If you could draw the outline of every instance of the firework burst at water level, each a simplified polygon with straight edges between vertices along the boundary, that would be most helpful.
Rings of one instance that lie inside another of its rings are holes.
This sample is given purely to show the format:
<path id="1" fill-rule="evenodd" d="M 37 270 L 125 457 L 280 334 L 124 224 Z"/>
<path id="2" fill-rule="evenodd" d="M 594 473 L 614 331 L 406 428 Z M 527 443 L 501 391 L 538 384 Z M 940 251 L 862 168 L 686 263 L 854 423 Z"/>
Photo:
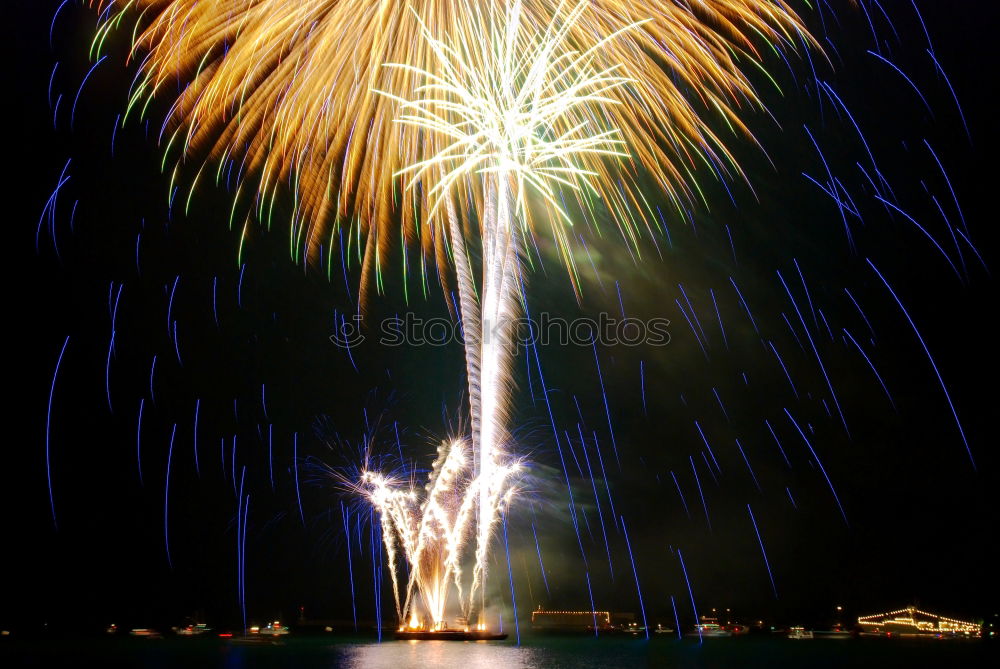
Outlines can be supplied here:
<path id="1" fill-rule="evenodd" d="M 350 492 L 365 497 L 378 512 L 390 571 L 397 616 L 412 628 L 441 629 L 446 623 L 445 612 L 450 589 L 454 584 L 465 619 L 469 619 L 474 605 L 474 589 L 464 598 L 463 562 L 466 557 L 463 552 L 474 529 L 480 482 L 471 475 L 469 447 L 465 441 L 458 439 L 441 444 L 422 494 L 412 481 L 372 471 L 363 471 L 359 479 L 338 478 Z M 511 459 L 491 469 L 488 487 L 493 491 L 491 515 L 495 516 L 509 504 L 515 492 L 514 476 L 521 466 L 518 461 Z M 409 564 L 407 580 L 401 584 L 399 559 L 401 554 Z"/>

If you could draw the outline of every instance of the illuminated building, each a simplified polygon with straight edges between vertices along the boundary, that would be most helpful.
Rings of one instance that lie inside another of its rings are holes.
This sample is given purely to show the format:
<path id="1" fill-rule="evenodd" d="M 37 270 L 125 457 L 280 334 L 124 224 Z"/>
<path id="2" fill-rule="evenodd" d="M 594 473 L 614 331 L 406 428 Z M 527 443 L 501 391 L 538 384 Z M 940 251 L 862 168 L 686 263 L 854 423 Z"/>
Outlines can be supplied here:
<path id="1" fill-rule="evenodd" d="M 532 612 L 532 627 L 537 630 L 562 631 L 568 631 L 594 629 L 596 624 L 597 629 L 607 629 L 611 627 L 611 614 L 607 611 L 551 611 L 539 609 Z"/>
<path id="2" fill-rule="evenodd" d="M 950 637 L 962 636 L 973 637 L 981 636 L 982 624 L 948 618 L 919 610 L 914 605 L 906 608 L 889 612 L 859 617 L 858 621 L 862 635 L 873 636 L 899 636 L 903 637 L 914 636 Z"/>

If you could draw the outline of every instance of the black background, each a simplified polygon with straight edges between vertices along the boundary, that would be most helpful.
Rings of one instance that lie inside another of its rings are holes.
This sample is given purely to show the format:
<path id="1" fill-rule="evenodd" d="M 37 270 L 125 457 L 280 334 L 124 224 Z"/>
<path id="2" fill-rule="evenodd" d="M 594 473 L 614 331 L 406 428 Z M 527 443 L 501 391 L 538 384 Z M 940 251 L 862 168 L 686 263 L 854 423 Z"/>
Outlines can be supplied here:
<path id="1" fill-rule="evenodd" d="M 400 426 L 406 460 L 426 467 L 449 424 L 458 425 L 464 370 L 459 346 L 386 349 L 370 341 L 348 356 L 328 342 L 335 316 L 356 308 L 357 271 L 344 283 L 337 260 L 331 278 L 288 257 L 287 203 L 280 202 L 271 233 L 252 222 L 244 248 L 245 272 L 238 307 L 240 216 L 230 232 L 231 195 L 204 182 L 195 193 L 189 215 L 166 207 L 172 161 L 161 175 L 157 131 L 165 105 L 153 104 L 148 138 L 141 122 L 118 129 L 113 159 L 110 132 L 122 112 L 133 70 L 122 67 L 127 29 L 83 89 L 70 130 L 70 105 L 86 72 L 95 13 L 71 3 L 47 43 L 55 2 L 15 2 L 11 24 L 16 30 L 6 98 L 14 113 L 7 136 L 7 411 L 1 487 L 6 519 L 0 571 L 0 624 L 17 628 L 173 624 L 198 610 L 216 625 L 238 625 L 232 470 L 220 471 L 220 439 L 236 436 L 251 498 L 246 597 L 251 618 L 294 617 L 303 605 L 309 618 L 352 619 L 340 503 L 367 519 L 363 506 L 338 494 L 320 466 L 357 467 L 365 424 L 379 424 L 379 451 L 396 452 L 392 422 Z M 619 313 L 616 279 L 629 316 L 671 318 L 672 342 L 662 350 L 602 348 L 599 352 L 622 468 L 615 465 L 591 348 L 540 349 L 558 429 L 576 433 L 576 395 L 587 426 L 600 437 L 617 511 L 627 522 L 648 614 L 668 623 L 672 594 L 684 621 L 693 618 L 675 550 L 682 549 L 700 610 L 731 606 L 741 618 L 828 621 L 835 604 L 854 616 L 915 603 L 963 618 L 996 615 L 996 416 L 995 281 L 963 245 L 969 280 L 960 282 L 922 234 L 871 198 L 854 163 L 867 160 L 851 125 L 816 95 L 808 63 L 790 57 L 795 76 L 775 57 L 767 61 L 784 94 L 755 79 L 774 118 L 750 113 L 750 124 L 776 167 L 747 142 L 732 141 L 754 187 L 731 184 L 737 207 L 709 174 L 699 177 L 710 206 L 694 209 L 695 226 L 668 215 L 671 239 L 644 240 L 642 261 L 635 264 L 607 222 L 600 237 L 581 229 L 603 277 L 598 283 L 580 246 L 585 296 L 577 304 L 563 270 L 542 240 L 543 267 L 529 276 L 529 307 L 565 316 Z M 919 2 L 938 56 L 960 98 L 973 139 L 970 143 L 947 87 L 925 52 L 926 38 L 908 2 L 891 9 L 900 39 L 874 14 L 884 53 L 914 78 L 931 104 L 933 117 L 899 75 L 870 55 L 872 33 L 863 13 L 839 1 L 825 16 L 832 70 L 814 55 L 818 75 L 834 85 L 857 118 L 901 207 L 927 227 L 954 259 L 954 247 L 921 181 L 958 224 L 950 194 L 921 140 L 930 140 L 949 172 L 973 238 L 987 265 L 996 259 L 994 3 Z M 520 355 L 515 413 L 519 448 L 533 465 L 510 515 L 510 545 L 519 609 L 589 607 L 584 574 L 589 567 L 597 607 L 636 611 L 635 583 L 622 536 L 609 526 L 614 572 L 611 579 L 588 479 L 574 475 L 575 499 L 586 507 L 593 538 L 582 528 L 588 563 L 585 567 L 568 516 L 564 478 L 534 368 L 530 384 Z M 838 417 L 809 347 L 800 350 L 781 313 L 804 335 L 774 270 L 780 270 L 812 326 L 793 257 L 805 272 L 811 296 L 837 330 L 845 326 L 862 342 L 893 394 L 894 412 L 858 351 L 812 328 L 852 433 L 848 438 Z M 407 306 L 397 249 L 385 292 L 368 305 L 369 322 L 410 309 L 424 318 L 448 316 L 433 274 L 422 297 L 418 271 L 409 274 Z M 799 173 L 828 180 L 802 125 L 806 124 L 865 215 L 864 226 L 852 220 L 857 252 L 848 247 L 837 206 Z M 866 263 L 869 256 L 890 280 L 929 344 L 961 419 L 978 467 L 974 471 L 928 360 L 901 312 Z M 692 421 L 705 428 L 723 469 L 717 486 L 698 462 L 713 526 L 707 530 L 688 460 L 704 448 Z M 358 617 L 374 619 L 368 527 L 352 545 Z M 845 524 L 814 461 L 781 410 L 816 428 L 810 437 L 845 507 Z M 796 382 L 799 399 L 749 323 L 727 277 L 738 281 L 764 337 L 775 342 Z M 57 530 L 49 506 L 45 453 L 47 406 L 57 355 L 70 336 L 53 396 L 51 466 Z M 46 223 L 35 246 L 39 216 L 68 158 L 71 178 L 58 199 L 56 249 Z M 713 346 L 707 360 L 675 303 L 683 282 Z M 176 422 L 169 509 L 172 568 L 165 561 L 163 512 L 168 442 Z M 112 285 L 122 285 L 108 403 L 105 391 Z M 745 505 L 750 502 L 760 527 L 780 597 L 774 598 Z M 138 481 L 135 433 L 139 398 L 145 398 L 142 484 Z M 167 301 L 175 276 L 180 277 L 173 310 L 182 364 L 168 335 Z M 503 551 L 497 548 L 495 599 L 509 598 Z M 717 292 L 730 344 L 722 345 L 707 289 Z M 793 466 L 788 469 L 763 426 L 765 417 L 776 427 Z M 733 441 L 740 437 L 764 492 L 754 488 Z M 299 519 L 292 434 L 297 433 L 304 523 Z M 53 95 L 63 95 L 55 129 L 46 90 L 56 61 Z M 863 304 L 876 333 L 873 343 L 844 286 Z M 200 476 L 193 466 L 193 415 L 198 399 Z M 540 580 L 532 523 L 539 535 L 550 593 Z M 274 491 L 267 460 L 267 424 L 274 424 Z M 679 477 L 693 519 L 684 514 L 669 472 Z M 212 279 L 217 276 L 220 328 L 212 316 Z M 149 392 L 149 364 L 156 353 L 155 402 Z M 818 15 L 804 10 L 815 33 L 824 35 Z M 639 360 L 645 367 L 645 412 L 640 387 Z M 711 389 L 716 387 L 730 417 L 723 417 Z M 140 269 L 135 262 L 136 235 L 141 229 Z"/>

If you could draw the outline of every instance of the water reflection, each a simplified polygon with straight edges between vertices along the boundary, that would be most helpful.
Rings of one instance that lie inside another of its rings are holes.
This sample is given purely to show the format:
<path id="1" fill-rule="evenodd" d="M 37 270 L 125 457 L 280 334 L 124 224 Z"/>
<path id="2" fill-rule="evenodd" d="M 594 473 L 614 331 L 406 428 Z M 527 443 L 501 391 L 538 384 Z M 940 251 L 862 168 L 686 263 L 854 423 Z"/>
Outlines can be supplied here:
<path id="1" fill-rule="evenodd" d="M 389 643 L 356 645 L 344 648 L 343 666 L 353 669 L 404 669 L 410 667 L 456 667 L 462 669 L 517 669 L 541 666 L 535 649 L 487 642 L 409 641 Z"/>

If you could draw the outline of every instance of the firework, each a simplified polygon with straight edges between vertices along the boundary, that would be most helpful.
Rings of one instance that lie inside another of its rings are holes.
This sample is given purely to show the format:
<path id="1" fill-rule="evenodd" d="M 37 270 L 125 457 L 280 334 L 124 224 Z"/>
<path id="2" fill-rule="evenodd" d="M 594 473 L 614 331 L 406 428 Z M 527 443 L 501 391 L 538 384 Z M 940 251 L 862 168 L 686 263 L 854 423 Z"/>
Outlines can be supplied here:
<path id="1" fill-rule="evenodd" d="M 336 475 L 342 486 L 352 493 L 368 500 L 379 514 L 383 539 L 386 549 L 397 615 L 401 623 L 416 629 L 441 629 L 446 625 L 445 610 L 450 589 L 455 586 L 464 616 L 468 619 L 474 604 L 474 589 L 468 589 L 468 597 L 462 597 L 467 587 L 463 577 L 464 551 L 475 526 L 475 514 L 481 482 L 471 473 L 469 445 L 461 439 L 442 442 L 422 494 L 412 480 L 365 469 L 358 478 Z M 491 515 L 496 516 L 508 505 L 515 492 L 514 476 L 520 467 L 519 460 L 509 459 L 491 469 L 488 487 L 493 492 Z M 399 564 L 400 556 L 409 563 L 408 578 L 401 583 Z"/>
<path id="2" fill-rule="evenodd" d="M 194 186 L 231 163 L 239 176 L 236 199 L 269 221 L 275 197 L 290 182 L 295 202 L 289 244 L 296 259 L 337 242 L 340 229 L 362 260 L 363 291 L 383 272 L 388 247 L 397 237 L 418 245 L 447 277 L 449 222 L 432 214 L 426 192 L 439 192 L 447 174 L 432 169 L 420 173 L 422 188 L 404 190 L 407 168 L 439 154 L 451 143 L 446 136 L 397 122 L 398 103 L 375 92 L 384 89 L 405 100 L 418 100 L 424 72 L 439 73 L 443 64 L 433 43 L 450 36 L 455 44 L 502 32 L 507 0 L 484 2 L 441 0 L 372 3 L 361 0 L 218 0 L 132 0 L 122 3 L 92 0 L 102 19 L 92 48 L 99 53 L 109 33 L 134 18 L 132 58 L 140 65 L 124 121 L 147 112 L 152 97 L 176 94 L 161 133 L 167 159 L 178 158 L 173 177 L 181 179 L 180 163 L 187 162 Z M 649 209 L 634 179 L 644 172 L 679 206 L 695 197 L 698 165 L 708 174 L 740 175 L 740 170 L 710 121 L 719 116 L 730 130 L 750 135 L 737 112 L 758 103 L 758 96 L 741 68 L 763 66 L 755 39 L 784 52 L 812 42 L 798 17 L 783 0 L 634 0 L 591 0 L 576 6 L 555 0 L 523 0 L 520 15 L 525 34 L 552 36 L 553 25 L 564 25 L 563 43 L 583 54 L 600 45 L 603 61 L 616 65 L 615 75 L 633 83 L 607 91 L 606 120 L 619 131 L 632 156 L 614 163 L 594 158 L 587 163 L 599 176 L 591 185 L 629 243 L 638 244 L 647 226 Z M 546 216 L 571 276 L 576 281 L 564 218 Z M 459 214 L 483 210 L 483 191 L 455 196 Z M 621 34 L 623 26 L 642 24 Z M 408 67 L 385 68 L 387 62 Z"/>
<path id="3" fill-rule="evenodd" d="M 557 240 L 574 223 L 561 192 L 575 193 L 583 211 L 593 208 L 592 199 L 611 200 L 608 188 L 612 158 L 626 173 L 634 141 L 641 156 L 645 137 L 636 137 L 629 120 L 619 114 L 629 91 L 641 90 L 640 80 L 631 76 L 615 50 L 617 43 L 652 22 L 646 19 L 623 24 L 583 48 L 573 39 L 591 3 L 559 4 L 544 27 L 534 25 L 523 2 L 507 2 L 502 15 L 484 10 L 470 33 L 437 40 L 421 18 L 422 36 L 437 59 L 433 71 L 404 63 L 389 63 L 388 69 L 417 75 L 422 83 L 414 91 L 414 100 L 377 90 L 400 104 L 399 124 L 420 129 L 443 145 L 439 151 L 396 172 L 410 178 L 410 189 L 423 185 L 432 219 L 445 209 L 451 232 L 465 338 L 473 440 L 480 482 L 476 563 L 472 588 L 484 593 L 485 567 L 495 506 L 490 483 L 496 458 L 508 448 L 507 422 L 511 355 L 518 304 L 523 299 L 520 263 L 523 240 L 535 233 L 529 198 L 540 202 Z M 477 191 L 481 201 L 482 286 L 477 296 L 463 234 L 458 224 L 452 192 Z M 667 184 L 677 183 L 676 174 L 661 174 Z M 657 118 L 646 115 L 647 127 L 656 128 Z"/>
<path id="4" fill-rule="evenodd" d="M 741 66 L 762 63 L 751 35 L 782 51 L 813 42 L 794 13 L 783 0 L 705 0 L 701 2 L 505 0 L 485 3 L 436 0 L 375 4 L 352 0 L 255 1 L 133 0 L 120 7 L 97 1 L 103 20 L 95 41 L 95 50 L 132 9 L 140 9 L 133 50 L 139 69 L 125 118 L 144 113 L 154 97 L 182 84 L 163 125 L 164 162 L 175 156 L 171 191 L 185 161 L 195 162 L 192 192 L 203 174 L 236 169 L 235 205 L 251 203 L 252 215 L 268 221 L 279 190 L 290 183 L 294 201 L 289 243 L 293 257 L 315 257 L 345 235 L 361 260 L 362 302 L 371 283 L 382 288 L 383 260 L 400 227 L 403 240 L 419 244 L 446 284 L 454 258 L 464 333 L 470 398 L 472 465 L 464 448 L 453 444 L 440 463 L 443 472 L 454 466 L 469 481 L 450 530 L 434 535 L 463 543 L 468 514 L 477 511 L 475 564 L 466 613 L 477 591 L 484 596 L 486 553 L 501 501 L 509 496 L 506 434 L 513 329 L 522 295 L 521 256 L 545 223 L 577 288 L 568 232 L 576 219 L 611 219 L 632 246 L 651 233 L 650 209 L 637 184 L 643 174 L 681 210 L 697 195 L 697 164 L 716 178 L 743 175 L 709 118 L 717 114 L 733 133 L 750 135 L 737 110 L 760 102 Z M 398 541 L 415 570 L 404 598 L 396 588 L 397 612 L 403 619 L 415 586 L 434 622 L 441 620 L 450 578 L 459 586 L 461 546 L 428 548 L 414 532 L 443 508 L 430 492 L 417 513 L 389 481 L 371 473 L 362 482 L 381 514 L 386 545 Z M 482 254 L 482 281 L 477 291 L 467 243 L 477 222 Z M 397 547 L 389 547 L 390 566 L 395 574 Z M 433 568 L 419 566 L 429 555 Z"/>

